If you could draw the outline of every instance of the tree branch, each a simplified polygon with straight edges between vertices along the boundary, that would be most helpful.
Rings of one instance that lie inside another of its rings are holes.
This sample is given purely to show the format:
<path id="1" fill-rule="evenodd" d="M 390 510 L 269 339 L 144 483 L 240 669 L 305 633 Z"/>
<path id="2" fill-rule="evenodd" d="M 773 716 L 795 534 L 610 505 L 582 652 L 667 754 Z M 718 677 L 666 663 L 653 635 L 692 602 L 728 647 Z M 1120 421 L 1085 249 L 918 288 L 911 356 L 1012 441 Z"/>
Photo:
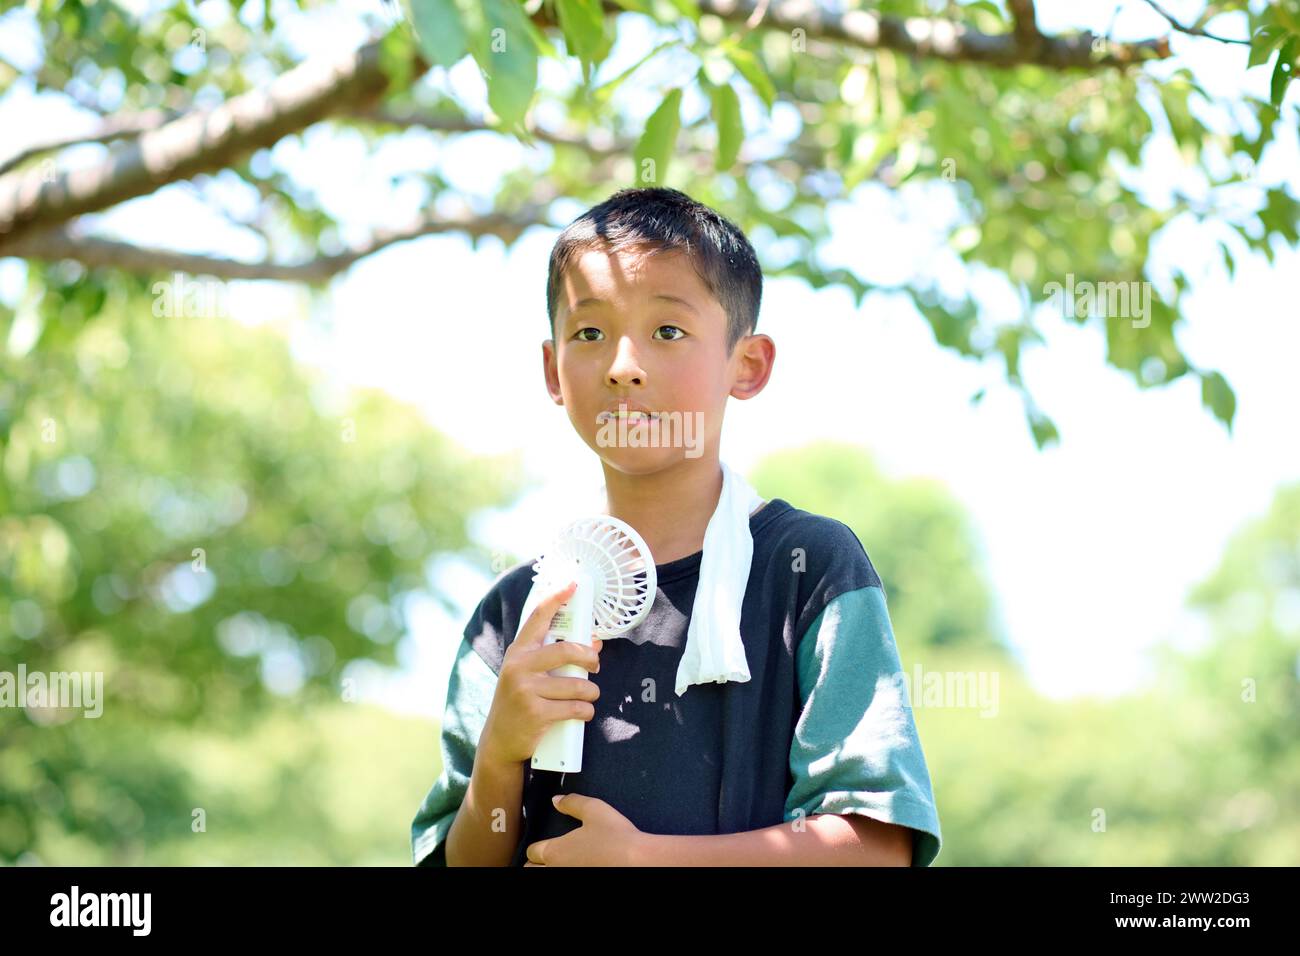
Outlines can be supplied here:
<path id="1" fill-rule="evenodd" d="M 1044 39 L 1036 24 L 1036 14 L 1033 0 L 1008 0 L 1008 6 L 1013 18 L 1013 35 L 1019 48 L 1027 54 L 1035 55 Z"/>
<path id="2" fill-rule="evenodd" d="M 1145 1 L 1177 31 L 1189 35 L 1212 39 L 1219 42 L 1245 45 L 1250 46 L 1249 40 L 1222 37 L 1211 33 L 1196 25 L 1187 26 L 1182 24 L 1160 6 L 1152 0 Z"/>
<path id="3" fill-rule="evenodd" d="M 888 49 L 914 56 L 1003 67 L 1031 64 L 1059 70 L 1074 69 L 1118 68 L 1153 59 L 1164 59 L 1170 55 L 1167 37 L 1120 44 L 1110 43 L 1102 54 L 1092 52 L 1093 34 L 1087 33 L 1066 37 L 1045 36 L 1031 49 L 1022 48 L 1015 34 L 984 34 L 956 21 L 940 18 L 895 18 L 860 10 L 833 12 L 822 8 L 816 0 L 771 0 L 759 26 L 786 31 L 803 29 L 805 36 L 831 40 L 863 49 Z M 747 24 L 764 0 L 698 0 L 699 10 L 732 23 Z M 532 18 L 540 26 L 556 26 L 548 6 L 544 4 Z M 607 13 L 627 12 L 613 0 L 602 0 Z"/>
<path id="4" fill-rule="evenodd" d="M 23 163 L 41 154 L 60 150 L 71 146 L 92 143 L 106 144 L 119 139 L 135 136 L 162 125 L 166 121 L 176 118 L 177 113 L 161 110 L 149 110 L 139 113 L 122 115 L 104 119 L 96 130 L 86 134 L 61 137 L 29 145 L 0 164 L 0 175 L 7 173 Z"/>
<path id="5" fill-rule="evenodd" d="M 30 230 L 62 224 L 81 214 L 96 211 L 157 190 L 162 185 L 226 166 L 259 148 L 271 146 L 285 136 L 333 114 L 348 104 L 367 101 L 380 95 L 389 81 L 380 66 L 378 40 L 333 63 L 306 62 L 279 77 L 266 88 L 244 93 L 214 108 L 191 112 L 145 133 L 97 166 L 60 173 L 52 183 L 35 173 L 0 175 L 0 255 L 7 254 L 9 244 Z"/>
<path id="6" fill-rule="evenodd" d="M 544 201 L 535 201 L 515 214 L 469 215 L 418 219 L 403 228 L 375 234 L 370 240 L 342 254 L 320 256 L 301 262 L 284 263 L 269 259 L 253 262 L 200 253 L 183 253 L 165 249 L 140 246 L 119 240 L 82 233 L 73 228 L 56 227 L 31 231 L 2 245 L 0 254 L 32 259 L 76 261 L 88 267 L 110 267 L 141 274 L 181 272 L 227 279 L 262 279 L 320 284 L 345 270 L 359 260 L 393 244 L 431 234 L 455 232 L 473 236 L 493 235 L 512 243 L 527 226 L 547 223 L 545 211 L 554 196 Z M 362 106 L 335 117 L 456 133 L 497 131 L 485 123 L 461 117 Z M 582 149 L 606 163 L 631 154 L 634 142 L 615 142 L 611 145 L 588 138 L 567 137 L 542 130 L 530 129 L 539 140 Z M 782 155 L 769 160 L 739 161 L 737 166 L 746 167 L 794 158 L 804 168 L 819 168 L 825 158 L 812 146 L 795 143 Z M 210 202 L 194 183 L 188 183 L 199 197 L 234 225 L 256 231 L 269 242 L 259 224 L 238 220 Z M 701 155 L 701 172 L 710 167 L 710 157 Z"/>
<path id="7" fill-rule="evenodd" d="M 268 250 L 273 248 L 273 241 L 265 226 L 266 206 L 259 202 L 255 220 L 242 219 L 212 197 L 202 186 L 201 181 L 196 179 L 183 183 L 191 195 L 234 227 L 255 233 L 265 243 Z M 265 196 L 264 192 L 260 195 Z"/>
<path id="8" fill-rule="evenodd" d="M 354 119 L 366 122 L 391 125 L 400 128 L 421 128 L 436 132 L 462 133 L 491 132 L 509 135 L 483 121 L 461 116 L 437 114 L 410 108 L 396 109 L 378 105 L 350 110 L 336 119 Z M 569 147 L 580 150 L 597 160 L 614 160 L 632 156 L 637 142 L 633 139 L 615 139 L 602 129 L 596 129 L 586 136 L 569 136 L 541 128 L 528 121 L 527 130 L 537 140 L 552 145 Z M 824 166 L 826 150 L 795 142 L 789 145 L 781 158 L 793 158 L 805 166 Z M 737 169 L 764 164 L 766 160 L 742 156 L 737 161 Z"/>
<path id="9" fill-rule="evenodd" d="M 166 249 L 146 247 L 103 237 L 78 235 L 65 227 L 32 231 L 6 245 L 2 254 L 42 260 L 73 260 L 90 268 L 107 267 L 144 275 L 181 272 L 193 275 L 208 275 L 223 279 L 257 280 L 262 279 L 322 284 L 359 260 L 397 243 L 429 235 L 453 232 L 479 237 L 495 234 L 509 244 L 530 226 L 547 224 L 545 203 L 533 203 L 513 213 L 465 214 L 440 217 L 424 216 L 399 229 L 377 232 L 370 240 L 343 253 L 316 257 L 299 263 L 282 263 L 269 260 L 251 262 L 212 255 L 184 253 Z"/>
<path id="10" fill-rule="evenodd" d="M 371 123 L 391 125 L 401 128 L 421 128 L 437 132 L 463 133 L 478 132 L 503 132 L 482 121 L 462 116 L 438 114 L 411 108 L 400 109 L 378 105 L 350 109 L 338 119 L 352 118 Z M 631 155 L 632 145 L 616 143 L 601 131 L 590 137 L 580 138 L 554 133 L 529 123 L 526 128 L 535 139 L 549 144 L 577 147 L 598 158 Z"/>
<path id="11" fill-rule="evenodd" d="M 304 62 L 262 89 L 249 91 L 211 109 L 193 111 L 143 133 L 96 166 L 61 173 L 48 183 L 38 170 L 0 174 L 0 255 L 5 255 L 26 232 L 59 226 L 77 217 L 157 190 L 162 185 L 226 166 L 320 120 L 377 99 L 389 83 L 380 65 L 380 41 L 373 41 L 342 60 L 330 63 Z M 987 35 L 946 19 L 890 18 L 859 10 L 837 13 L 820 9 L 814 0 L 777 0 L 758 13 L 763 0 L 698 0 L 701 11 L 740 24 L 762 15 L 762 27 L 790 31 L 865 49 L 890 49 L 916 56 L 1004 67 L 1027 63 L 1058 69 L 1117 67 L 1169 55 L 1167 38 L 1107 45 L 1103 54 L 1093 53 L 1091 33 L 1068 37 L 1040 37 L 1030 50 L 1020 43 L 1031 20 L 1018 16 L 1019 34 Z M 553 7 L 544 4 L 533 17 L 539 25 L 552 26 Z M 1032 0 L 1011 0 L 1015 9 L 1032 14 Z M 417 77 L 427 71 L 428 65 L 418 54 L 413 65 Z M 604 0 L 606 12 L 624 12 L 613 0 Z"/>

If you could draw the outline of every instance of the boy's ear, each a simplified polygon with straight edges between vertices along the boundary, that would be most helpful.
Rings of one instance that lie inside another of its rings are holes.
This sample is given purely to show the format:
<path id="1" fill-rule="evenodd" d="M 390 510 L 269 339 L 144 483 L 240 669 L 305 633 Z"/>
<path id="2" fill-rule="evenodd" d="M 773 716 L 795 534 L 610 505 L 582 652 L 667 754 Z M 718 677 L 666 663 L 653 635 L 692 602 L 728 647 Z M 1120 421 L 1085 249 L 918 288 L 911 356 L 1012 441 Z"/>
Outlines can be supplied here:
<path id="1" fill-rule="evenodd" d="M 737 342 L 732 360 L 735 364 L 735 371 L 730 395 L 741 400 L 746 400 L 759 394 L 766 385 L 771 375 L 775 357 L 775 343 L 767 334 L 757 333 L 744 337 Z"/>
<path id="2" fill-rule="evenodd" d="M 554 340 L 548 339 L 542 343 L 544 376 L 548 393 L 556 405 L 564 405 L 562 392 L 559 383 Z"/>

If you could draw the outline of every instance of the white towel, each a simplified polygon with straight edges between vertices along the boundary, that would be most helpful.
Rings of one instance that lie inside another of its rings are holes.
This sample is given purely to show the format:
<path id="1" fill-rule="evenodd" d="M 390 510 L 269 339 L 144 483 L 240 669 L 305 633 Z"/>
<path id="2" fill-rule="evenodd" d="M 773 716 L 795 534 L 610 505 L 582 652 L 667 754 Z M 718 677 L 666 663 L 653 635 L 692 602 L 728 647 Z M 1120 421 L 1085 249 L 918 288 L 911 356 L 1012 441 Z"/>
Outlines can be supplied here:
<path id="1" fill-rule="evenodd" d="M 731 681 L 748 682 L 750 675 L 740 630 L 741 609 L 752 563 L 753 541 L 749 523 L 750 516 L 764 501 L 738 472 L 721 462 L 724 480 L 720 499 L 706 529 L 698 583 L 684 651 L 677 673 L 676 692 L 680 697 L 690 685 Z"/>
<path id="2" fill-rule="evenodd" d="M 675 691 L 679 697 L 693 684 L 750 681 L 750 674 L 740 629 L 741 610 L 752 563 L 753 543 L 749 520 L 764 500 L 741 475 L 722 461 L 723 486 L 717 506 L 706 528 L 697 587 L 684 650 L 678 668 Z M 519 619 L 524 622 L 543 597 L 534 575 L 533 584 Z"/>

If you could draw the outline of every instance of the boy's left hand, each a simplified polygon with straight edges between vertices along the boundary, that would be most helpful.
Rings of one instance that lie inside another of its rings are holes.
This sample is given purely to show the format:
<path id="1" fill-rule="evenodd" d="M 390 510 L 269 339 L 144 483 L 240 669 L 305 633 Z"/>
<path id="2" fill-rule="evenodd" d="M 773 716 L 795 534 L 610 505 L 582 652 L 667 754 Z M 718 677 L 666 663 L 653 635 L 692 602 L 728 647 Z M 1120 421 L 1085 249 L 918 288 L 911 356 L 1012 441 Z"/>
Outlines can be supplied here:
<path id="1" fill-rule="evenodd" d="M 636 844 L 644 835 L 635 825 L 605 801 L 585 795 L 567 793 L 554 803 L 558 810 L 580 820 L 582 825 L 563 836 L 539 841 L 527 846 L 525 866 L 625 866 L 631 864 Z"/>

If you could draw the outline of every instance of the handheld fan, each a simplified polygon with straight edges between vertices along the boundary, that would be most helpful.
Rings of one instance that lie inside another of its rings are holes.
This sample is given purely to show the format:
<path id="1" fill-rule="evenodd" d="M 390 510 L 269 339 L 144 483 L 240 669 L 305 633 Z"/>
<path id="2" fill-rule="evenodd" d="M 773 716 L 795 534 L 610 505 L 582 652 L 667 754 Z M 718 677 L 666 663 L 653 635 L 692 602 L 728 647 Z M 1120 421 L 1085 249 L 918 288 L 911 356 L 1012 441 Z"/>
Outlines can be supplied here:
<path id="1" fill-rule="evenodd" d="M 657 586 L 655 566 L 646 544 L 632 526 L 607 514 L 575 521 L 562 531 L 547 551 L 534 564 L 534 585 L 521 617 L 524 621 L 541 598 L 573 580 L 578 584 L 571 598 L 556 611 L 543 644 L 565 640 L 591 645 L 593 635 L 603 640 L 621 635 L 637 625 L 649 612 Z M 585 721 L 577 718 L 554 722 L 542 737 L 531 761 L 532 768 L 563 772 L 581 771 Z M 586 668 L 572 663 L 549 671 L 551 676 L 589 678 Z"/>

